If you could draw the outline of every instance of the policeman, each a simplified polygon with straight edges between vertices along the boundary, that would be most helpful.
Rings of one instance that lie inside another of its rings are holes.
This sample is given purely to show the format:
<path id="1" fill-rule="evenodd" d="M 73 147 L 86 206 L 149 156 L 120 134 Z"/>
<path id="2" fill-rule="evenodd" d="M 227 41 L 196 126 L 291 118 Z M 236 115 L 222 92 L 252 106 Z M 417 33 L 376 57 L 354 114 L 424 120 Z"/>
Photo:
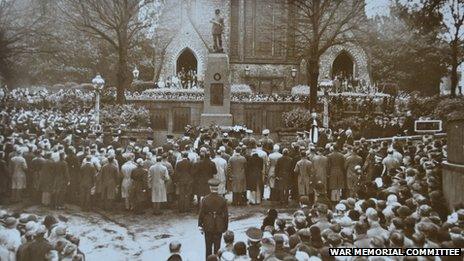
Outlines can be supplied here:
<path id="1" fill-rule="evenodd" d="M 205 235 L 206 257 L 207 257 L 213 253 L 212 249 L 214 245 L 214 254 L 216 254 L 220 248 L 222 234 L 228 229 L 228 211 L 226 199 L 218 195 L 218 189 L 220 182 L 219 180 L 213 178 L 208 181 L 211 193 L 202 199 L 199 212 L 198 225 L 200 232 Z"/>

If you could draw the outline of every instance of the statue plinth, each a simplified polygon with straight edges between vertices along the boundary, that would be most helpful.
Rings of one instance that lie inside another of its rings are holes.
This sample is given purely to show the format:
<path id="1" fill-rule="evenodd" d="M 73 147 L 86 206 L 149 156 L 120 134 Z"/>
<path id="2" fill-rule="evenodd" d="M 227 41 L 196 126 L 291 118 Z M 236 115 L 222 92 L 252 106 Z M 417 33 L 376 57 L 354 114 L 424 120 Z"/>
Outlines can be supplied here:
<path id="1" fill-rule="evenodd" d="M 229 60 L 227 55 L 223 53 L 212 53 L 208 55 L 207 66 L 204 81 L 204 99 L 203 112 L 201 116 L 201 126 L 209 126 L 213 124 L 221 126 L 232 126 L 232 116 L 230 112 L 230 107 L 231 95 L 229 77 Z"/>

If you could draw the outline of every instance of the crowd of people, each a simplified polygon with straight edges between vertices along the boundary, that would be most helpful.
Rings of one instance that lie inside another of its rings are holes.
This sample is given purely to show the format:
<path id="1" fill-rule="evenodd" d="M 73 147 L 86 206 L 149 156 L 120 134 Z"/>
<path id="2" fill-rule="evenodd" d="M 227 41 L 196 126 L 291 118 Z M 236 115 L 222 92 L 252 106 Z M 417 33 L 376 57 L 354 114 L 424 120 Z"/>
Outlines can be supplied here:
<path id="1" fill-rule="evenodd" d="M 65 222 L 59 220 L 52 215 L 38 216 L 34 214 L 20 213 L 9 213 L 4 210 L 0 210 L 0 222 L 2 225 L 0 228 L 0 260 L 11 261 L 24 261 L 47 260 L 59 261 L 63 260 L 68 261 L 81 261 L 85 260 L 85 255 L 79 248 L 80 238 L 68 231 Z"/>
<path id="2" fill-rule="evenodd" d="M 406 257 L 382 257 L 383 260 L 462 260 L 464 245 L 464 204 L 461 202 L 449 209 L 443 194 L 442 181 L 442 163 L 447 157 L 446 140 L 425 136 L 421 141 L 389 141 L 375 142 L 339 140 L 324 147 L 307 143 L 301 135 L 291 149 L 285 148 L 281 151 L 276 145 L 268 156 L 269 170 L 258 176 L 271 187 L 271 200 L 281 201 L 285 206 L 289 197 L 299 202 L 299 207 L 291 219 L 286 219 L 274 209 L 270 209 L 261 226 L 246 229 L 247 241 L 234 241 L 234 231 L 226 231 L 223 235 L 224 245 L 213 254 L 207 256 L 207 260 L 351 260 L 352 257 L 333 256 L 330 252 L 330 248 L 448 248 L 462 249 L 458 256 L 447 256 L 435 257 L 418 255 Z M 182 260 L 182 245 L 177 241 L 170 243 L 171 260 Z M 252 148 L 251 157 L 245 155 L 245 170 L 255 155 Z M 256 198 L 250 198 L 251 205 Z M 246 177 L 248 182 L 248 171 Z"/>
<path id="3" fill-rule="evenodd" d="M 156 89 L 160 88 L 187 89 L 192 89 L 203 88 L 203 81 L 198 76 L 195 70 L 182 67 L 176 75 L 170 76 L 165 79 L 161 76 L 158 82 L 155 82 L 154 87 Z"/>

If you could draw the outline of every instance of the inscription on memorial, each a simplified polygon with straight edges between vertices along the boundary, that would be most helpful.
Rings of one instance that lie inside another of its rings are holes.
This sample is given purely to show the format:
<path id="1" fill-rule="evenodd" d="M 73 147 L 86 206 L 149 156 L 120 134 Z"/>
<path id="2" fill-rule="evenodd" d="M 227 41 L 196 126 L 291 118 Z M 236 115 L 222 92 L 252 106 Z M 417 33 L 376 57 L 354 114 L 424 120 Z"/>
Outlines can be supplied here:
<path id="1" fill-rule="evenodd" d="M 223 83 L 212 83 L 210 86 L 210 105 L 215 106 L 221 106 L 223 105 L 224 97 L 224 87 Z"/>

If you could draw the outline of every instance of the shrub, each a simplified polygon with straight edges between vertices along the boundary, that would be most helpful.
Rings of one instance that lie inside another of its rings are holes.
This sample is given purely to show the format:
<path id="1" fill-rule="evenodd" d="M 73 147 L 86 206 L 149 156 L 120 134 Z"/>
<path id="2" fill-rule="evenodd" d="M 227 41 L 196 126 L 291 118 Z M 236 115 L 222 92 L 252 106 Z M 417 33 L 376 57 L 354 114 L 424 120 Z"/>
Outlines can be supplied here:
<path id="1" fill-rule="evenodd" d="M 296 108 L 288 112 L 284 112 L 282 116 L 283 117 L 283 121 L 286 127 L 292 128 L 303 129 L 309 127 L 311 123 L 311 113 L 309 110 L 299 107 Z"/>
<path id="2" fill-rule="evenodd" d="M 432 115 L 435 119 L 439 119 L 443 120 L 445 124 L 449 120 L 452 115 L 456 116 L 457 115 L 464 115 L 464 99 L 462 98 L 445 98 L 438 102 L 437 107 L 436 105 Z"/>
<path id="3" fill-rule="evenodd" d="M 132 83 L 129 89 L 132 91 L 142 92 L 148 89 L 153 89 L 154 87 L 154 83 L 150 81 L 139 81 L 137 80 Z"/>
<path id="4" fill-rule="evenodd" d="M 145 107 L 138 107 L 132 104 L 127 104 L 125 105 L 106 105 L 101 109 L 100 114 L 101 120 L 103 125 L 106 126 L 115 127 L 126 126 L 130 128 L 148 128 L 151 124 L 149 112 Z"/>

